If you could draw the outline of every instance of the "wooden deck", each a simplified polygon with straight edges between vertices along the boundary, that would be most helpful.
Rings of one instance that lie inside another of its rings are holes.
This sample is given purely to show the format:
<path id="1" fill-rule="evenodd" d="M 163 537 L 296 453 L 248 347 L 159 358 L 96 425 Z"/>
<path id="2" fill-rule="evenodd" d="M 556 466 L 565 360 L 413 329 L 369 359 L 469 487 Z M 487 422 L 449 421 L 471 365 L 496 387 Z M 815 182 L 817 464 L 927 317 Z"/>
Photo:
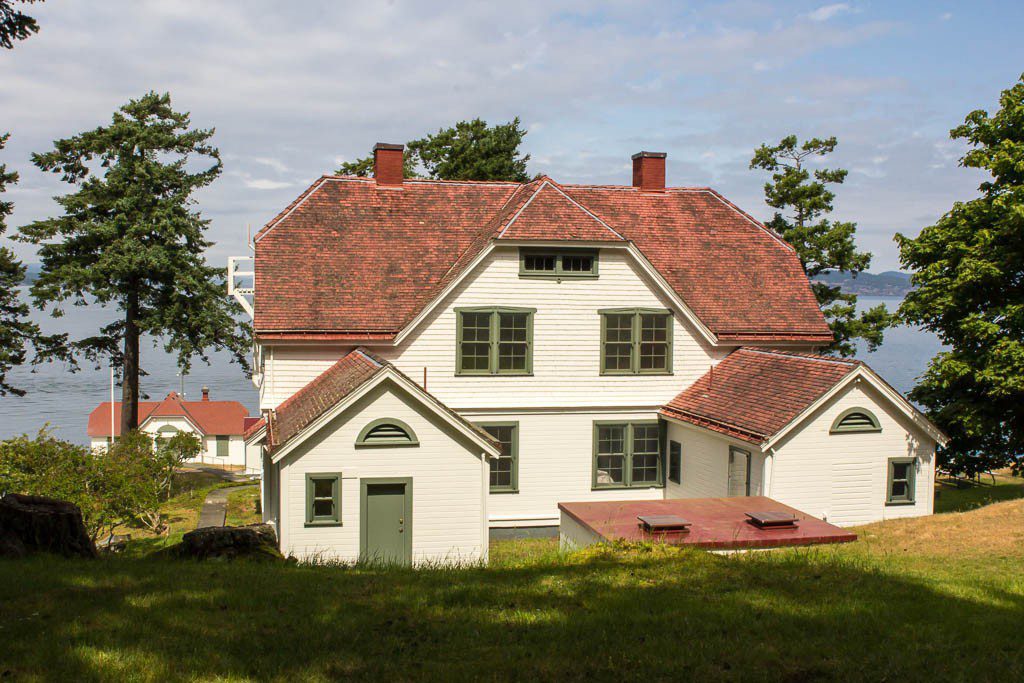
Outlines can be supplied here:
<path id="1" fill-rule="evenodd" d="M 678 499 L 645 501 L 571 502 L 558 504 L 561 512 L 604 540 L 657 541 L 706 549 L 719 550 L 766 548 L 850 542 L 856 540 L 857 535 L 766 497 L 736 497 L 732 498 Z M 674 534 L 645 533 L 638 521 L 639 515 L 675 515 L 691 523 L 688 533 Z M 750 522 L 747 514 L 753 512 L 789 513 L 796 517 L 796 527 L 759 528 Z"/>

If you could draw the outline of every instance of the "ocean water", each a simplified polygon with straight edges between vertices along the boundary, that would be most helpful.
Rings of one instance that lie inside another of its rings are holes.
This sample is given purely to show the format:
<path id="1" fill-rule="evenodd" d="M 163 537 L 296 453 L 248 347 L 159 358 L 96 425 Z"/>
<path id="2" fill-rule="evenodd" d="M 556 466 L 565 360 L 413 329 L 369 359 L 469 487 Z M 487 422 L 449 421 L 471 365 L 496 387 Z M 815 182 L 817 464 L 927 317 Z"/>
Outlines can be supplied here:
<path id="1" fill-rule="evenodd" d="M 9 375 L 9 382 L 28 391 L 24 397 L 0 396 L 0 439 L 36 431 L 46 423 L 60 437 L 77 443 L 87 443 L 86 429 L 88 414 L 99 403 L 110 399 L 110 367 L 95 368 L 85 362 L 80 372 L 72 373 L 61 363 L 14 369 Z M 152 340 L 143 340 L 142 367 L 147 374 L 140 378 L 140 389 L 152 399 L 160 399 L 172 390 L 181 392 L 183 387 L 186 398 L 198 400 L 202 385 L 210 386 L 212 400 L 238 400 L 255 415 L 258 402 L 258 393 L 251 381 L 226 353 L 212 354 L 209 367 L 198 360 L 184 380 L 179 376 L 174 357 L 151 345 Z M 940 348 L 939 342 L 932 334 L 908 327 L 900 327 L 888 331 L 883 345 L 875 353 L 867 353 L 862 349 L 859 356 L 900 391 L 907 392 L 925 368 L 928 361 Z M 113 314 L 97 306 L 69 307 L 64 317 L 57 319 L 35 312 L 33 318 L 48 332 L 67 332 L 76 338 L 89 333 L 112 319 Z M 899 298 L 860 297 L 858 305 L 868 307 L 883 303 L 892 310 L 899 305 Z M 120 400 L 120 387 L 115 389 L 115 400 Z"/>

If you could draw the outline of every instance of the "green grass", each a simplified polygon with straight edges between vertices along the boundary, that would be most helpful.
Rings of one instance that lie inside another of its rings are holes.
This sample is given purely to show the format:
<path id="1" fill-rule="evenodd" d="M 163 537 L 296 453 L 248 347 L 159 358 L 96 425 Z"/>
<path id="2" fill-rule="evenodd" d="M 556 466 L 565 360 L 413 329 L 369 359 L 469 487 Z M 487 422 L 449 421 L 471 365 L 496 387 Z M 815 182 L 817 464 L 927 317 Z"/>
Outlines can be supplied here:
<path id="1" fill-rule="evenodd" d="M 234 491 L 229 492 L 227 500 L 227 511 L 225 523 L 228 526 L 240 526 L 259 523 L 262 517 L 257 511 L 257 503 L 259 496 L 259 486 L 246 486 Z"/>
<path id="2" fill-rule="evenodd" d="M 935 513 L 966 511 L 996 502 L 1016 499 L 1024 497 L 1024 478 L 1012 476 L 1007 472 L 999 472 L 994 474 L 994 479 L 984 476 L 980 485 L 967 483 L 956 484 L 941 482 L 936 485 Z"/>
<path id="3" fill-rule="evenodd" d="M 550 539 L 494 543 L 490 568 L 411 570 L 289 565 L 199 563 L 118 557 L 90 562 L 46 558 L 0 563 L 0 675 L 16 680 L 419 680 L 567 679 L 572 680 L 1020 680 L 1024 679 L 1024 501 L 1011 501 L 968 512 L 880 523 L 859 529 L 862 540 L 845 546 L 725 556 L 655 547 L 599 548 L 563 556 Z"/>

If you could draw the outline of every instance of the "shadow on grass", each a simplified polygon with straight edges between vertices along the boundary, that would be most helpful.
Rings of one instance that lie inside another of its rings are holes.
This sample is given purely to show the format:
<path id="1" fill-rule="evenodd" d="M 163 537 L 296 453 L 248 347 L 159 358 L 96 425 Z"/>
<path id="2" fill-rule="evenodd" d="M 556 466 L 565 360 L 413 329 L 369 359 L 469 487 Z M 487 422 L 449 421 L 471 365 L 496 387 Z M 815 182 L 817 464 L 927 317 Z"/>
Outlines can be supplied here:
<path id="1" fill-rule="evenodd" d="M 957 512 L 966 512 L 986 505 L 1003 501 L 1024 498 L 1024 479 L 1003 474 L 997 474 L 993 484 L 977 484 L 969 482 L 952 483 L 944 482 L 937 486 L 934 507 L 936 513 Z"/>
<path id="2" fill-rule="evenodd" d="M 0 673 L 39 680 L 157 680 L 227 678 L 327 680 L 341 677 L 454 680 L 524 678 L 557 679 L 655 678 L 834 680 L 1021 680 L 1024 676 L 1020 626 L 1024 621 L 1024 597 L 1019 588 L 992 583 L 965 587 L 889 573 L 872 564 L 819 553 L 722 557 L 692 551 L 670 556 L 638 554 L 623 560 L 599 556 L 499 569 L 374 570 L 118 559 L 90 562 L 38 559 L 27 562 L 0 562 Z"/>

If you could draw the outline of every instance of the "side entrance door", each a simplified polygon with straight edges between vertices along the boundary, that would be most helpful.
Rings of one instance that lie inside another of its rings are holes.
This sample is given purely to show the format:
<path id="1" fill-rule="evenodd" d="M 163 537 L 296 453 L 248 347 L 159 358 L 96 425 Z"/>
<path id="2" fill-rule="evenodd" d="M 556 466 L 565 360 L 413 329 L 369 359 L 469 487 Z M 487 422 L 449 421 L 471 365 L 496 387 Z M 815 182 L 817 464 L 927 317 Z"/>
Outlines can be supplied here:
<path id="1" fill-rule="evenodd" d="M 728 480 L 728 497 L 734 497 L 750 496 L 750 453 L 739 448 L 731 447 L 729 455 Z"/>
<path id="2" fill-rule="evenodd" d="M 360 556 L 363 561 L 407 565 L 411 563 L 412 551 L 412 478 L 371 478 L 361 480 L 361 509 Z"/>

